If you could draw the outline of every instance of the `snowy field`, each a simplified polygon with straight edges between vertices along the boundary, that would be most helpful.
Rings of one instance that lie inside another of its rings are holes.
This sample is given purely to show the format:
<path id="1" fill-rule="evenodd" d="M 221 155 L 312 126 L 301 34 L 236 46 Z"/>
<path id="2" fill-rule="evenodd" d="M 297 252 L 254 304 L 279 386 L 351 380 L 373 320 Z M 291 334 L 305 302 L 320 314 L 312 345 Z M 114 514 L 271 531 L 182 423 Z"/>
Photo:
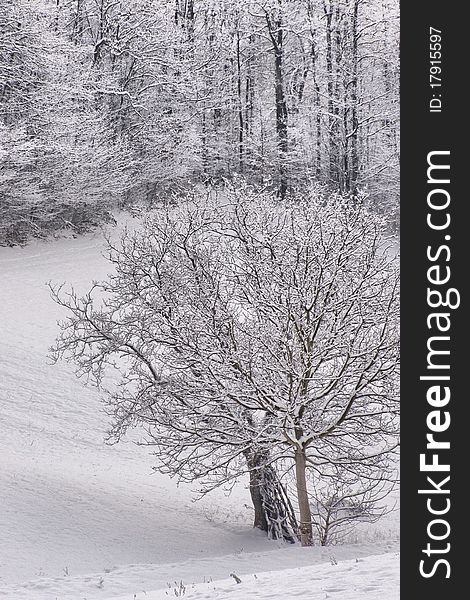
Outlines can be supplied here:
<path id="1" fill-rule="evenodd" d="M 66 365 L 50 366 L 45 356 L 56 335 L 55 321 L 62 316 L 59 309 L 50 299 L 46 281 L 69 282 L 83 291 L 93 279 L 103 278 L 110 268 L 100 254 L 104 243 L 100 234 L 75 240 L 67 239 L 46 244 L 36 243 L 24 248 L 0 248 L 0 482 L 0 598 L 15 600 L 92 600 L 103 598 L 118 600 L 153 600 L 182 596 L 197 599 L 302 598 L 314 600 L 328 598 L 386 600 L 398 599 L 397 517 L 359 535 L 357 544 L 340 547 L 303 549 L 269 541 L 260 533 L 252 530 L 248 491 L 241 483 L 229 498 L 222 490 L 195 504 L 193 490 L 152 472 L 149 451 L 130 442 L 111 447 L 102 443 L 107 424 L 96 389 L 84 388 Z M 231 572 L 242 580 L 238 584 Z"/>
<path id="2" fill-rule="evenodd" d="M 399 556 L 389 548 L 389 552 L 381 555 L 360 557 L 365 553 L 372 551 L 372 547 L 348 547 L 326 552 L 318 548 L 303 550 L 299 548 L 279 550 L 267 553 L 240 554 L 210 559 L 189 560 L 181 563 L 159 565 L 132 565 L 107 572 L 79 577 L 64 577 L 52 579 L 41 578 L 21 585 L 6 586 L 0 590 L 0 597 L 18 600 L 165 600 L 169 598 L 180 597 L 196 600 L 249 600 L 253 599 L 272 600 L 287 600 L 299 598 L 309 600 L 398 600 Z M 355 559 L 345 560 L 345 557 L 354 555 Z"/>

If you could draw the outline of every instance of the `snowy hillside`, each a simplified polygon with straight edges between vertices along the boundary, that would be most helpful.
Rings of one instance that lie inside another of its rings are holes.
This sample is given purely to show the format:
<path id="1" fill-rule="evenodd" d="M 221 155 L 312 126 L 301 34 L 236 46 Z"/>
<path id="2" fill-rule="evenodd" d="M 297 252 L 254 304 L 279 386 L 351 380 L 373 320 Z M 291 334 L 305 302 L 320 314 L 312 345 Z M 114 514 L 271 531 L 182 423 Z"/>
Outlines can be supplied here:
<path id="1" fill-rule="evenodd" d="M 398 574 L 398 556 L 383 555 L 335 564 L 301 568 L 252 575 L 242 579 L 234 574 L 231 579 L 189 586 L 185 586 L 182 582 L 173 586 L 169 585 L 167 590 L 160 590 L 149 594 L 145 593 L 136 594 L 135 599 L 164 600 L 179 592 L 189 600 L 222 600 L 228 598 L 235 600 L 257 599 L 262 600 L 284 600 L 292 598 L 303 598 L 311 600 L 322 600 L 326 598 L 342 600 L 376 600 L 379 593 L 382 600 L 398 600 L 397 582 Z M 127 596 L 123 596 L 112 600 L 125 600 Z"/>
<path id="2" fill-rule="evenodd" d="M 100 234 L 77 240 L 62 240 L 47 244 L 37 243 L 26 248 L 0 249 L 0 427 L 0 597 L 15 600 L 129 598 L 155 600 L 167 597 L 167 584 L 175 581 L 199 585 L 186 591 L 187 598 L 276 598 L 268 592 L 271 584 L 277 590 L 279 581 L 298 598 L 376 598 L 379 590 L 383 600 L 397 598 L 397 572 L 396 545 L 386 542 L 341 548 L 303 550 L 268 541 L 261 533 L 252 530 L 248 491 L 240 484 L 229 498 L 221 491 L 195 504 L 191 490 L 151 471 L 152 461 L 146 449 L 129 443 L 111 447 L 102 443 L 107 424 L 96 390 L 82 386 L 67 366 L 48 364 L 46 353 L 56 334 L 55 321 L 61 317 L 60 310 L 51 300 L 45 283 L 66 281 L 83 290 L 94 279 L 103 278 L 109 267 L 100 254 L 103 242 Z M 207 586 L 200 582 L 227 579 L 231 572 L 242 575 L 296 567 L 326 562 L 323 566 L 273 576 L 268 574 L 243 578 L 240 585 L 232 579 Z M 331 564 L 333 562 L 389 552 L 387 556 L 349 563 Z M 318 585 L 318 595 L 308 592 Z"/>
<path id="3" fill-rule="evenodd" d="M 66 576 L 53 579 L 42 578 L 24 584 L 7 586 L 0 590 L 1 597 L 10 600 L 100 600 L 161 600 L 173 597 L 183 597 L 195 600 L 219 600 L 231 598 L 235 600 L 262 599 L 270 600 L 300 598 L 307 600 L 322 600 L 326 598 L 341 600 L 377 600 L 379 593 L 381 600 L 398 600 L 399 555 L 393 551 L 375 556 L 366 555 L 374 548 L 353 546 L 335 549 L 328 552 L 319 548 L 282 550 L 266 553 L 240 554 L 207 559 L 192 560 L 164 565 L 133 565 L 105 572 L 79 577 Z"/>
<path id="4" fill-rule="evenodd" d="M 0 577 L 3 582 L 17 581 L 39 575 L 57 576 L 66 571 L 73 574 L 129 563 L 174 561 L 180 558 L 231 553 L 240 549 L 253 550 L 266 547 L 265 540 L 245 527 L 245 523 L 225 526 L 210 522 L 215 509 L 202 505 L 193 506 L 189 490 L 178 491 L 174 482 L 151 473 L 151 460 L 147 451 L 132 444 L 110 447 L 103 444 L 106 423 L 96 391 L 84 388 L 64 365 L 49 366 L 45 355 L 56 334 L 55 320 L 61 316 L 50 297 L 45 284 L 48 280 L 72 282 L 79 287 L 88 285 L 92 278 L 105 275 L 107 267 L 101 257 L 97 240 L 66 241 L 24 249 L 2 250 L 0 255 L 1 267 L 0 295 L 2 336 L 0 378 L 2 436 L 0 441 L 1 451 L 0 484 L 2 499 L 0 538 L 7 547 L 2 549 L 0 561 Z M 225 503 L 216 519 L 224 520 L 223 511 L 231 512 L 230 503 Z"/>

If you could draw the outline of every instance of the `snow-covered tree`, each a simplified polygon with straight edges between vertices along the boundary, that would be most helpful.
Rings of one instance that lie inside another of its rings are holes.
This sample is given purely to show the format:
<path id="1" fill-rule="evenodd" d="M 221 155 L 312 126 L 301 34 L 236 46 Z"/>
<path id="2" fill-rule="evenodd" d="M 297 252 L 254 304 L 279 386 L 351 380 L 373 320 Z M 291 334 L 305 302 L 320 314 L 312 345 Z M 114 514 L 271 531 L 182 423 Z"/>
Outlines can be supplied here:
<path id="1" fill-rule="evenodd" d="M 330 464 L 325 466 L 308 478 L 312 486 L 312 499 L 310 503 L 315 537 L 322 546 L 345 543 L 359 523 L 375 523 L 391 510 L 385 501 L 394 487 L 394 482 L 390 472 L 380 472 L 372 460 L 370 465 L 364 464 L 360 470 L 349 464 L 344 465 Z"/>
<path id="2" fill-rule="evenodd" d="M 398 194 L 398 5 L 396 0 L 190 0 L 132 0 L 124 3 L 111 0 L 0 0 L 0 128 L 2 133 L 0 194 L 2 216 L 0 243 L 13 243 L 68 225 L 81 230 L 105 217 L 108 206 L 159 200 L 167 193 L 236 178 L 241 173 L 252 185 L 272 187 L 282 199 L 290 189 L 306 188 L 313 179 L 344 195 L 367 189 L 371 205 L 395 219 Z"/>
<path id="3" fill-rule="evenodd" d="M 101 106 L 98 83 L 103 84 L 103 78 L 92 71 L 84 71 L 87 54 L 86 50 L 75 45 L 52 26 L 54 19 L 49 6 L 36 2 L 26 4 L 21 0 L 4 0 L 6 12 L 0 11 L 0 244 L 24 243 L 31 235 L 42 236 L 60 228 L 72 228 L 78 233 L 109 218 L 108 209 L 118 203 L 130 188 L 135 157 L 126 139 L 114 135 L 112 118 Z"/>
<path id="4" fill-rule="evenodd" d="M 110 244 L 110 260 L 116 269 L 107 281 L 97 284 L 84 298 L 60 288 L 53 291 L 54 299 L 70 311 L 54 351 L 55 358 L 64 357 L 76 363 L 78 373 L 105 387 L 107 403 L 114 420 L 111 435 L 119 439 L 130 426 L 145 426 L 148 443 L 155 447 L 156 468 L 188 480 L 200 480 L 209 488 L 231 482 L 245 471 L 251 474 L 252 500 L 262 487 L 263 506 L 271 503 L 270 519 L 278 524 L 277 534 L 290 537 L 293 521 L 285 488 L 277 479 L 268 491 L 263 485 L 274 467 L 279 474 L 294 471 L 299 521 L 299 538 L 304 546 L 314 543 L 307 470 L 320 473 L 332 465 L 368 478 L 390 477 L 394 468 L 388 457 L 396 447 L 398 346 L 398 266 L 388 250 L 380 220 L 365 209 L 362 199 L 325 196 L 318 188 L 282 203 L 267 193 L 257 194 L 244 187 L 226 190 L 222 200 L 210 196 L 203 202 L 189 198 L 182 206 L 167 205 L 147 218 L 143 231 L 126 232 L 119 245 Z M 118 382 L 106 384 L 106 375 L 114 370 Z"/>

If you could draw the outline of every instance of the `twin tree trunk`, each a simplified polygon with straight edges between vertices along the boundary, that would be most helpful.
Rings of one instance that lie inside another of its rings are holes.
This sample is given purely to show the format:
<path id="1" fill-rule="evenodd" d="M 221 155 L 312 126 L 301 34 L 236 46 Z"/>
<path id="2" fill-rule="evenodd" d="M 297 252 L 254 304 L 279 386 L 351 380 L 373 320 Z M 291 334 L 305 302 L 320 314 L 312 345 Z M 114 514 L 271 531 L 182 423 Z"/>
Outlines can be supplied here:
<path id="1" fill-rule="evenodd" d="M 250 492 L 255 512 L 254 521 L 254 527 L 266 532 L 271 539 L 283 539 L 293 544 L 299 538 L 302 546 L 313 546 L 313 535 L 312 518 L 307 489 L 306 472 L 306 459 L 305 450 L 297 449 L 295 456 L 295 470 L 300 522 L 297 522 L 293 508 L 273 466 L 269 463 L 267 454 L 263 452 L 246 451 L 245 455 L 250 475 Z"/>
<path id="2" fill-rule="evenodd" d="M 273 466 L 269 463 L 267 453 L 249 450 L 245 453 L 250 477 L 250 493 L 255 512 L 254 521 L 254 527 L 266 532 L 271 539 L 282 539 L 291 543 L 295 543 L 297 536 L 298 527 L 294 511 L 286 492 L 281 483 Z"/>

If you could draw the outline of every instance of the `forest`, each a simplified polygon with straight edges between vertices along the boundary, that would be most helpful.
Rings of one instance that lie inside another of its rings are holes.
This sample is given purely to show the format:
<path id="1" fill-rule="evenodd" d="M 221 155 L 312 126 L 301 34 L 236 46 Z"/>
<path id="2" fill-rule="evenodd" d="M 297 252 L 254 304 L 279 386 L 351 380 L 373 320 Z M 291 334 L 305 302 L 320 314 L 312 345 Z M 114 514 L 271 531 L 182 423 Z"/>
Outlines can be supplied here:
<path id="1" fill-rule="evenodd" d="M 32 237 L 44 237 L 66 228 L 78 234 L 112 218 L 113 210 L 137 205 L 154 206 L 162 199 L 184 195 L 188 190 L 242 180 L 258 189 L 270 189 L 281 199 L 315 182 L 344 195 L 366 194 L 368 204 L 396 228 L 398 211 L 399 111 L 399 31 L 398 0 L 0 0 L 0 245 L 24 244 Z"/>

